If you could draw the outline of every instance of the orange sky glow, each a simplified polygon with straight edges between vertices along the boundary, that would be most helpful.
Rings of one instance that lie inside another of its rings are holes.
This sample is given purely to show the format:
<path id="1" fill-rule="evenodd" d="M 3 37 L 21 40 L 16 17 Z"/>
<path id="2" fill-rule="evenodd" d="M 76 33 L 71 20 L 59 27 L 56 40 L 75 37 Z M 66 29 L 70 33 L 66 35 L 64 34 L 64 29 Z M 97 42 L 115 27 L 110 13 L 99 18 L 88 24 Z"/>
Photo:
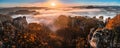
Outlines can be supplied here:
<path id="1" fill-rule="evenodd" d="M 62 3 L 58 0 L 48 0 L 48 1 L 41 4 L 41 6 L 54 8 L 61 7 L 62 7 Z"/>

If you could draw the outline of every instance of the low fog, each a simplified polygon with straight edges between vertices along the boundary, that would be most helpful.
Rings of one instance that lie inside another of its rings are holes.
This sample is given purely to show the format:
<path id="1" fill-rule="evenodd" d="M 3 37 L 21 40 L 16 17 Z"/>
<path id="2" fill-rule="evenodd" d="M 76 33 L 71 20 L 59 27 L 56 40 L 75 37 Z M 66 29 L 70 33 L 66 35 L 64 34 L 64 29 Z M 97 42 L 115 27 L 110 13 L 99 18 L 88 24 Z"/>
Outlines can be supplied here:
<path id="1" fill-rule="evenodd" d="M 59 27 L 54 25 L 55 20 L 61 15 L 70 16 L 72 17 L 77 16 L 85 16 L 92 17 L 96 16 L 98 18 L 100 16 L 104 16 L 104 19 L 108 17 L 112 17 L 116 15 L 116 13 L 115 12 L 111 12 L 101 9 L 76 9 L 68 8 L 62 9 L 63 8 L 59 9 L 52 9 L 48 10 L 44 9 L 36 10 L 34 11 L 41 13 L 37 15 L 25 14 L 27 15 L 18 14 L 20 15 L 12 15 L 13 19 L 14 18 L 21 16 L 26 16 L 27 18 L 27 22 L 30 23 L 39 23 L 43 24 L 48 27 L 54 32 L 58 29 L 61 27 Z"/>

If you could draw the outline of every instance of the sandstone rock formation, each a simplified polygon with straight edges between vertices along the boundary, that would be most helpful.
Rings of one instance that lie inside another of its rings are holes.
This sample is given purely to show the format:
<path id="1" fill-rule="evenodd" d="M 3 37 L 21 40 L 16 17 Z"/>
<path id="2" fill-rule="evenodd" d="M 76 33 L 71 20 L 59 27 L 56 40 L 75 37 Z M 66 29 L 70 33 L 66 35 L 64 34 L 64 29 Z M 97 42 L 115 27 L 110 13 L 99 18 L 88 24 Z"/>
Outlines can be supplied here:
<path id="1" fill-rule="evenodd" d="M 3 24 L 3 22 L 8 22 L 6 21 L 11 22 L 12 22 L 13 19 L 11 19 L 13 18 L 7 15 L 4 15 L 0 14 L 0 20 Z"/>
<path id="2" fill-rule="evenodd" d="M 25 15 L 24 17 L 18 17 L 14 19 L 13 20 L 13 25 L 14 25 L 20 29 L 24 29 L 27 28 L 28 23 L 27 22 Z"/>
<path id="3" fill-rule="evenodd" d="M 119 14 L 113 18 L 107 23 L 106 28 L 110 29 L 114 29 L 115 28 L 120 27 L 120 14 Z"/>

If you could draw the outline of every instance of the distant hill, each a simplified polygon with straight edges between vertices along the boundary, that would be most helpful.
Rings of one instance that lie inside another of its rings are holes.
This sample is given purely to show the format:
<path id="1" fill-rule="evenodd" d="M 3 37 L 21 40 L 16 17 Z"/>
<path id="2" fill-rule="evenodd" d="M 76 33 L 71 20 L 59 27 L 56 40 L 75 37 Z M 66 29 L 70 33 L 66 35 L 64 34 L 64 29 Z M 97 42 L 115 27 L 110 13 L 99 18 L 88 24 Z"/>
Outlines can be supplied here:
<path id="1" fill-rule="evenodd" d="M 120 6 L 72 6 L 72 8 L 120 8 Z"/>
<path id="2" fill-rule="evenodd" d="M 71 8 L 80 8 L 93 9 L 95 8 L 100 9 L 104 9 L 108 11 L 115 11 L 120 10 L 120 6 L 74 6 Z"/>
<path id="3" fill-rule="evenodd" d="M 9 8 L 0 8 L 0 14 L 8 14 L 10 12 L 14 12 L 20 10 L 30 10 L 43 9 L 49 9 L 46 7 L 11 7 Z"/>
<path id="4" fill-rule="evenodd" d="M 18 10 L 30 10 L 43 9 L 48 10 L 53 8 L 43 7 L 11 7 L 9 8 L 0 8 L 0 14 L 8 14 L 10 12 L 14 12 Z M 103 9 L 107 11 L 115 11 L 115 12 L 119 10 L 120 10 L 120 6 L 71 6 L 67 8 L 72 8 L 85 9 Z"/>

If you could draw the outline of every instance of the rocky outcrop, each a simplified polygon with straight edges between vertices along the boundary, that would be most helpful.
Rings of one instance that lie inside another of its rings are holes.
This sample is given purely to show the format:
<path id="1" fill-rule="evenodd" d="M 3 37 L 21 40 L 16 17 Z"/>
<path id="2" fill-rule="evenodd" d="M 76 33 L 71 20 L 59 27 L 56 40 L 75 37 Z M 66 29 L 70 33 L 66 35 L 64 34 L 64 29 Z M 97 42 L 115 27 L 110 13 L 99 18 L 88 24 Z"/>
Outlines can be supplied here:
<path id="1" fill-rule="evenodd" d="M 70 47 L 74 48 L 76 47 L 81 48 L 79 47 L 84 48 L 90 48 L 88 47 L 88 43 L 87 40 L 88 42 L 87 36 L 90 31 L 90 29 L 95 27 L 95 31 L 94 29 L 92 33 L 90 34 L 93 34 L 91 38 L 94 38 L 90 41 L 94 41 L 92 42 L 96 41 L 94 40 L 95 38 L 99 40 L 99 37 L 102 41 L 103 40 L 105 41 L 100 43 L 97 45 L 101 45 L 102 44 L 101 48 L 106 48 L 110 46 L 109 45 L 111 41 L 111 39 L 115 39 L 110 37 L 112 37 L 112 34 L 116 35 L 113 31 L 109 30 L 107 30 L 109 29 L 108 25 L 110 25 L 111 28 L 116 28 L 111 30 L 120 30 L 120 29 L 119 29 L 115 27 L 120 27 L 120 26 L 119 22 L 120 24 L 119 18 L 120 20 L 120 15 L 118 15 L 114 18 L 109 21 L 106 26 L 106 28 L 108 27 L 108 29 L 104 29 L 101 27 L 102 28 L 97 28 L 99 27 L 98 24 L 99 22 L 101 22 L 96 19 L 77 16 L 75 17 L 69 17 L 62 15 L 58 17 L 55 21 L 55 25 L 58 27 L 60 27 L 60 29 L 58 29 L 55 33 L 50 30 L 51 29 L 47 27 L 42 24 L 33 23 L 29 23 L 28 25 L 25 15 L 24 17 L 19 17 L 12 19 L 11 18 L 11 17 L 4 15 L 0 15 L 0 42 L 5 43 L 0 46 L 5 46 L 1 48 L 8 48 L 6 47 L 13 48 L 13 47 L 20 48 L 18 47 L 25 48 L 41 48 L 39 47 L 48 48 L 72 48 Z M 98 42 L 97 40 L 96 42 Z M 107 44 L 107 47 L 106 46 Z"/>
<path id="2" fill-rule="evenodd" d="M 4 26 L 15 26 L 15 27 L 20 29 L 25 28 L 27 28 L 27 24 L 28 24 L 25 16 L 23 17 L 18 17 L 13 19 L 11 16 L 5 15 L 0 14 L 0 30 L 2 30 Z"/>
<path id="3" fill-rule="evenodd" d="M 55 23 L 55 27 L 56 26 L 60 28 L 64 28 L 68 27 L 70 17 L 69 19 L 68 17 L 64 15 L 60 15 L 55 21 L 54 25 Z"/>
<path id="4" fill-rule="evenodd" d="M 3 29 L 3 25 L 1 21 L 0 22 L 0 33 Z"/>
<path id="5" fill-rule="evenodd" d="M 0 14 L 0 20 L 3 24 L 3 22 L 8 22 L 6 21 L 11 22 L 12 22 L 13 19 L 11 19 L 13 18 L 7 15 L 4 15 Z"/>
<path id="6" fill-rule="evenodd" d="M 120 46 L 119 47 L 120 43 L 119 39 L 120 41 L 119 35 L 120 37 L 120 20 L 119 22 L 120 18 L 120 14 L 118 14 L 118 15 L 111 19 L 109 19 L 105 27 L 101 28 L 99 27 L 94 31 L 93 31 L 91 40 L 90 41 L 91 46 L 96 48 L 100 47 L 101 48 L 108 48 L 106 47 L 119 48 Z M 100 42 L 97 44 L 95 43 Z M 90 34 L 89 35 L 90 37 Z"/>
<path id="7" fill-rule="evenodd" d="M 28 26 L 30 30 L 41 30 L 42 29 L 42 25 L 40 24 L 34 23 L 30 23 Z"/>
<path id="8" fill-rule="evenodd" d="M 14 19 L 13 20 L 13 25 L 20 29 L 24 29 L 27 28 L 28 23 L 27 22 L 25 15 L 24 17 L 18 17 Z"/>
<path id="9" fill-rule="evenodd" d="M 114 29 L 115 28 L 120 27 L 120 20 L 119 22 L 120 18 L 120 14 L 119 14 L 110 20 L 109 21 L 106 26 L 106 28 L 110 29 Z"/>
<path id="10" fill-rule="evenodd" d="M 4 15 L 0 14 L 0 32 L 2 32 L 4 28 L 4 26 L 6 23 L 7 22 L 12 23 L 13 19 L 9 16 L 8 15 Z"/>

